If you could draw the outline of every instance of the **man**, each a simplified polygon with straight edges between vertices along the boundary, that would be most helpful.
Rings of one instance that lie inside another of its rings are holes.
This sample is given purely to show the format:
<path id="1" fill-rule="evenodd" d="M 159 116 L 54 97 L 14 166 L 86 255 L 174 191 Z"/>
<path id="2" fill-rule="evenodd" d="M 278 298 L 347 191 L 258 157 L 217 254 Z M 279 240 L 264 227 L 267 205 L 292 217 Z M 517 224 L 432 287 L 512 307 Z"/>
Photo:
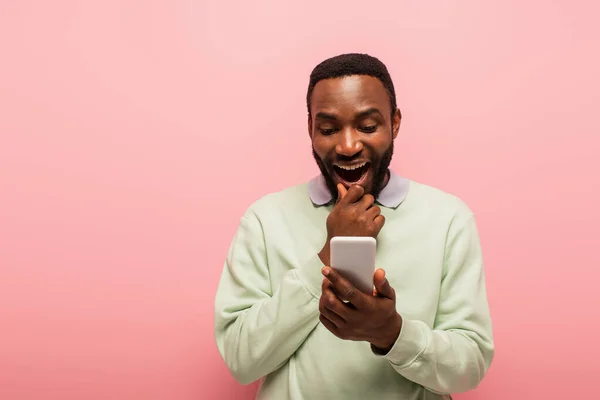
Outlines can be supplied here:
<path id="1" fill-rule="evenodd" d="M 491 364 L 494 348 L 479 238 L 472 212 L 459 198 L 402 177 L 389 170 L 394 140 L 399 132 L 401 113 L 397 107 L 394 86 L 385 65 L 369 55 L 345 54 L 324 61 L 312 71 L 307 94 L 308 129 L 320 175 L 307 183 L 265 196 L 250 206 L 242 219 L 229 251 L 217 293 L 215 305 L 215 335 L 219 351 L 234 377 L 244 385 L 261 379 L 258 399 L 449 399 L 451 394 L 476 388 Z M 329 240 L 335 236 L 371 236 L 377 238 L 377 264 L 372 295 L 360 292 L 329 266 Z"/>

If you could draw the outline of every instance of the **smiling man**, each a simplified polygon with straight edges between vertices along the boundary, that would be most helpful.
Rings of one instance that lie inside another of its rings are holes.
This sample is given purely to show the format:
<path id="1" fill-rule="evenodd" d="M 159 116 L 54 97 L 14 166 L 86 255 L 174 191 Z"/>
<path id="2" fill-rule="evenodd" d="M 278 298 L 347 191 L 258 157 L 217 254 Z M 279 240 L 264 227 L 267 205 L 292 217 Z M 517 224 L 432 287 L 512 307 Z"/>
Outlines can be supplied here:
<path id="1" fill-rule="evenodd" d="M 218 349 L 233 376 L 244 385 L 261 379 L 258 399 L 449 399 L 451 394 L 471 390 L 481 382 L 492 361 L 494 349 L 481 250 L 473 213 L 460 198 L 395 174 L 389 167 L 401 119 L 393 83 L 385 65 L 375 58 L 364 54 L 345 54 L 323 61 L 311 73 L 307 96 L 309 135 L 320 174 L 310 181 L 264 197 L 252 204 L 244 214 L 227 256 L 215 300 L 215 335 Z M 329 265 L 329 240 L 336 236 L 370 236 L 377 239 L 377 266 L 373 294 L 366 294 L 353 287 Z"/>

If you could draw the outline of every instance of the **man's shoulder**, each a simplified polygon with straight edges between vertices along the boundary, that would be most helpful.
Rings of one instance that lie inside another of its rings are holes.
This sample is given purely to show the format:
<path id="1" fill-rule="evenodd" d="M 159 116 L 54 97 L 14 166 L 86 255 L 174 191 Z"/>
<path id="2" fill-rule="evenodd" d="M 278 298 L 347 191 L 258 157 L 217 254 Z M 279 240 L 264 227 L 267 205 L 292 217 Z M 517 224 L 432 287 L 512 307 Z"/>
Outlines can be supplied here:
<path id="1" fill-rule="evenodd" d="M 473 212 L 463 199 L 456 194 L 438 187 L 410 179 L 408 195 L 406 201 L 408 206 L 421 208 L 433 211 L 443 211 L 453 215 L 469 215 Z"/>
<path id="2" fill-rule="evenodd" d="M 309 196 L 308 189 L 308 182 L 303 182 L 285 188 L 273 191 L 261 196 L 250 204 L 247 209 L 247 213 L 251 213 L 258 216 L 265 215 L 265 213 L 271 213 L 275 210 L 287 209 L 289 210 L 300 209 L 312 203 Z"/>

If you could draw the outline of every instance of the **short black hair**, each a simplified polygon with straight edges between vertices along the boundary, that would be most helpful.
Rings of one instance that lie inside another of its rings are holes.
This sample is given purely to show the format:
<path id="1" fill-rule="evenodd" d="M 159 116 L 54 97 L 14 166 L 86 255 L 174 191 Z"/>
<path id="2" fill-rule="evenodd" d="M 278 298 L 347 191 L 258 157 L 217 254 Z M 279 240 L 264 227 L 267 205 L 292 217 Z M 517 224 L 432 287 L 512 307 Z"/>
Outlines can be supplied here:
<path id="1" fill-rule="evenodd" d="M 377 78 L 381 81 L 389 96 L 392 116 L 395 112 L 397 108 L 396 98 L 394 86 L 390 75 L 385 64 L 378 59 L 367 54 L 353 53 L 348 53 L 335 56 L 323 61 L 314 68 L 311 74 L 307 94 L 307 102 L 308 114 L 311 115 L 311 98 L 314 88 L 318 82 L 325 79 L 338 78 L 354 75 L 365 75 Z"/>

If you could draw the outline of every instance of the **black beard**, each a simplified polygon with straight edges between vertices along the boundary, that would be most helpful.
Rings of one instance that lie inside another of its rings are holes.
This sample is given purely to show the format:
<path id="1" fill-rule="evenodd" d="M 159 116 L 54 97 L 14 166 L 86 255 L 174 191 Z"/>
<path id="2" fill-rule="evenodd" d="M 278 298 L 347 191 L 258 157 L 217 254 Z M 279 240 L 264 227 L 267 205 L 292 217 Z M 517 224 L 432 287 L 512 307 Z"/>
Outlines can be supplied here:
<path id="1" fill-rule="evenodd" d="M 394 142 L 392 141 L 390 145 L 383 155 L 379 163 L 372 162 L 372 167 L 376 168 L 373 180 L 373 186 L 370 193 L 376 200 L 384 187 L 384 183 L 392 159 L 394 147 Z M 325 180 L 327 186 L 332 196 L 332 202 L 335 202 L 338 196 L 338 191 L 335 183 L 325 165 L 313 148 L 313 156 Z"/>

